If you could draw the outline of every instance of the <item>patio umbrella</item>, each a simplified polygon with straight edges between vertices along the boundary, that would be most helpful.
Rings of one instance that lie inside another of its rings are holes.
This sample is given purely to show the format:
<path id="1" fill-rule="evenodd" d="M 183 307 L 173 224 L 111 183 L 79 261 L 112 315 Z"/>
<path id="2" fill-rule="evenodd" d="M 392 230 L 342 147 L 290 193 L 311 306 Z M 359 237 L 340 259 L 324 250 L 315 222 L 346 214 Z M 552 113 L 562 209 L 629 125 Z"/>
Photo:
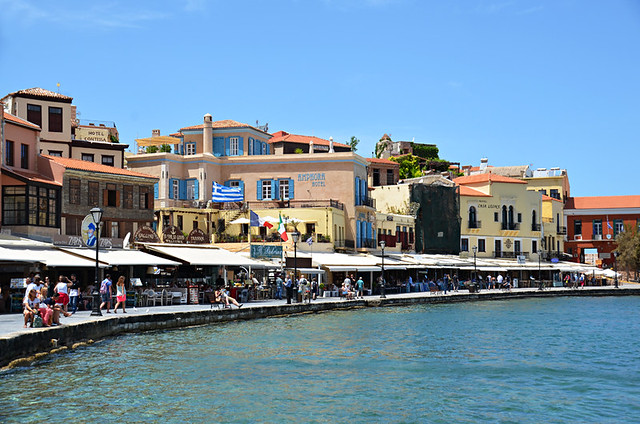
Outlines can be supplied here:
<path id="1" fill-rule="evenodd" d="M 272 223 L 277 223 L 279 222 L 279 218 L 275 218 L 271 216 L 264 216 L 259 218 L 262 219 L 264 221 Z"/>
<path id="2" fill-rule="evenodd" d="M 242 218 L 235 219 L 235 220 L 230 222 L 230 224 L 250 224 L 250 220 L 246 218 L 242 217 Z"/>
<path id="3" fill-rule="evenodd" d="M 609 269 L 607 269 L 603 271 L 603 273 L 604 275 L 609 278 L 614 278 L 619 277 L 622 275 L 619 273 L 614 272 L 616 271 Z"/>

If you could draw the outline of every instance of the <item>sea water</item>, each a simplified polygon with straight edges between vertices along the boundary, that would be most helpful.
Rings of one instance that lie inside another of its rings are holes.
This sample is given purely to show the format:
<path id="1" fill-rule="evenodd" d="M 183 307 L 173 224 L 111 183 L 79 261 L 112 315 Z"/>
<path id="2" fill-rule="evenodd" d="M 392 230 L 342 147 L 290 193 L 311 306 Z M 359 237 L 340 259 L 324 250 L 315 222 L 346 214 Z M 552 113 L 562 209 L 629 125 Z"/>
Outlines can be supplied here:
<path id="1" fill-rule="evenodd" d="M 218 324 L 168 331 L 125 335 L 49 357 L 31 366 L 0 374 L 0 422 L 99 422 L 103 421 L 169 423 L 200 422 L 426 423 L 509 422 L 513 423 L 640 422 L 640 297 L 575 298 L 531 299 L 362 309 Z"/>

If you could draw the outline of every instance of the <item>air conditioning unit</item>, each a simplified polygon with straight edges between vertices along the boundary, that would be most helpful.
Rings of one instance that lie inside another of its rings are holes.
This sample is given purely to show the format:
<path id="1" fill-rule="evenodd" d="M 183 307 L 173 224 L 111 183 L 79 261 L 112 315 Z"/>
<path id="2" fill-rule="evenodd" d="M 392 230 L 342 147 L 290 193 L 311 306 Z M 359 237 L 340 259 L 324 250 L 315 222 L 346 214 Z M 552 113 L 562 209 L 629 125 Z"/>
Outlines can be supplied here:
<path id="1" fill-rule="evenodd" d="M 594 240 L 602 240 L 602 236 L 601 234 L 598 234 L 594 235 Z"/>
<path id="2" fill-rule="evenodd" d="M 574 238 L 574 240 L 582 240 L 582 235 L 575 235 Z"/>

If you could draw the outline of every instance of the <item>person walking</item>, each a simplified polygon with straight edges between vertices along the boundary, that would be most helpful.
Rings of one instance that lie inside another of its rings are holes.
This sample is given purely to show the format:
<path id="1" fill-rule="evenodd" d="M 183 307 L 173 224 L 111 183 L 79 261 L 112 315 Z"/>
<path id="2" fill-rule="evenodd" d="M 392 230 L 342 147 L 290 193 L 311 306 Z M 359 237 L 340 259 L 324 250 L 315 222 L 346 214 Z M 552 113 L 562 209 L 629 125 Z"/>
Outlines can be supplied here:
<path id="1" fill-rule="evenodd" d="M 71 285 L 71 281 L 63 275 L 59 275 L 58 282 L 54 288 L 54 293 L 60 293 L 60 302 L 62 303 L 64 312 L 68 312 L 69 297 L 68 290 Z"/>
<path id="2" fill-rule="evenodd" d="M 126 303 L 126 295 L 125 278 L 122 274 L 118 280 L 116 284 L 116 296 L 117 302 L 114 308 L 114 313 L 117 313 L 118 307 L 122 304 L 122 313 L 126 313 L 125 307 Z"/>
<path id="3" fill-rule="evenodd" d="M 100 291 L 102 302 L 99 309 L 102 309 L 106 306 L 106 313 L 110 313 L 112 290 L 112 282 L 111 277 L 108 273 L 105 278 L 101 283 Z"/>
<path id="4" fill-rule="evenodd" d="M 361 276 L 360 275 L 357 281 L 356 280 L 356 285 L 357 289 L 356 298 L 364 299 L 363 293 L 364 287 L 364 282 Z"/>
<path id="5" fill-rule="evenodd" d="M 280 274 L 278 274 L 276 278 L 276 289 L 275 298 L 279 300 L 283 299 L 282 298 L 282 295 L 283 281 Z"/>
<path id="6" fill-rule="evenodd" d="M 70 274 L 70 280 L 71 284 L 69 287 L 69 296 L 71 308 L 71 314 L 75 314 L 78 308 L 78 303 L 80 291 L 80 284 L 75 274 Z"/>
<path id="7" fill-rule="evenodd" d="M 286 280 L 285 284 L 286 296 L 286 302 L 287 304 L 291 304 L 291 300 L 293 295 L 293 288 L 292 273 Z"/>

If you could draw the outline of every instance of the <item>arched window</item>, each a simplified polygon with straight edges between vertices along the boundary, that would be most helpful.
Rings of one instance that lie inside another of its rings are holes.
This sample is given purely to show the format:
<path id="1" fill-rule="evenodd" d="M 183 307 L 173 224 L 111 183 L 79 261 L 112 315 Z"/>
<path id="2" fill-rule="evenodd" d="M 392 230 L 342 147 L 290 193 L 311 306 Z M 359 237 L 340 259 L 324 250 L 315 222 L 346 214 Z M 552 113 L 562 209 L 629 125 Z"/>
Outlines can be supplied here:
<path id="1" fill-rule="evenodd" d="M 469 209 L 468 219 L 469 223 L 469 228 L 478 228 L 477 223 L 477 217 L 476 208 L 472 205 Z"/>
<path id="2" fill-rule="evenodd" d="M 502 229 L 505 230 L 508 228 L 507 225 L 508 220 L 507 217 L 507 208 L 508 207 L 504 206 L 502 208 Z"/>
<path id="3" fill-rule="evenodd" d="M 536 210 L 532 210 L 532 231 L 539 231 L 538 227 Z"/>
<path id="4" fill-rule="evenodd" d="M 515 229 L 514 220 L 514 210 L 513 206 L 509 206 L 508 213 L 508 226 L 510 230 L 511 230 Z"/>

